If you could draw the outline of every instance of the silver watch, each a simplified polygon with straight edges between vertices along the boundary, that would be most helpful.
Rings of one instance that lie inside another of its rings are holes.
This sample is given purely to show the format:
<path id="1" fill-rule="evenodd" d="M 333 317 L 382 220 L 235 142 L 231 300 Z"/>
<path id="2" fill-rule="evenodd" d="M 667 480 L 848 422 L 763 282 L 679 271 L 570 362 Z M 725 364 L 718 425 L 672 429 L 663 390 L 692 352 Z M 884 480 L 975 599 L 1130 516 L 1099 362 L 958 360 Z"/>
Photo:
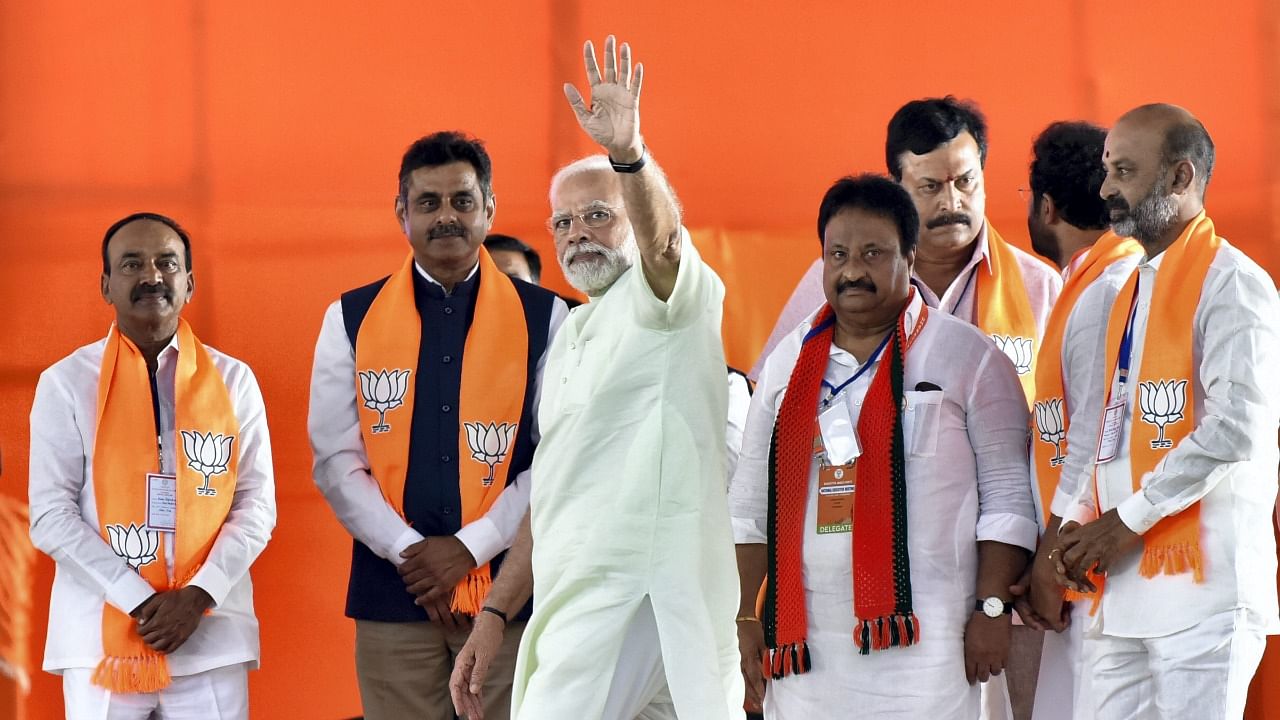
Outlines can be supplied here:
<path id="1" fill-rule="evenodd" d="M 1011 613 L 1013 608 L 1012 603 L 1007 603 L 997 596 L 994 595 L 978 600 L 975 610 L 981 611 L 988 617 L 993 619 L 998 618 L 1002 615 Z"/>

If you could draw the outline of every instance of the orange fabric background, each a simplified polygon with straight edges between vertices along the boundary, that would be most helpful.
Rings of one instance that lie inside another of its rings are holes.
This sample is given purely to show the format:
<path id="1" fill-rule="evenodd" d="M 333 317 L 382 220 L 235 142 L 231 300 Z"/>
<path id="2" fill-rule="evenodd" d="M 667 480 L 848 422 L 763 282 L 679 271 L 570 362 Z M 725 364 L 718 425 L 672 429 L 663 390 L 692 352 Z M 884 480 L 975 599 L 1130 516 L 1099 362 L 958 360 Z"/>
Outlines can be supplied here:
<path id="1" fill-rule="evenodd" d="M 311 356 L 323 309 L 340 292 L 391 272 L 406 249 L 391 212 L 400 152 L 416 137 L 436 129 L 461 128 L 486 139 L 495 164 L 496 230 L 522 236 L 544 252 L 549 285 L 563 289 L 544 227 L 547 182 L 555 167 L 589 151 L 560 92 L 563 80 L 581 83 L 580 41 L 617 31 L 646 65 L 643 119 L 647 143 L 673 180 L 704 254 L 727 283 L 725 338 L 729 362 L 748 369 L 794 283 L 817 252 L 813 221 L 821 194 L 834 178 L 852 171 L 884 171 L 883 132 L 891 113 L 908 98 L 949 93 L 978 100 L 989 117 L 988 210 L 1004 236 L 1026 247 L 1024 209 L 1016 190 L 1024 185 L 1031 138 L 1053 119 L 1083 118 L 1106 124 L 1128 107 L 1156 100 L 1183 103 L 1205 121 L 1219 149 L 1208 205 L 1219 229 L 1275 274 L 1280 265 L 1280 6 L 1270 0 L 1162 3 L 1159 8 L 1082 0 L 1046 4 L 996 0 L 965 16 L 963 6 L 938 0 L 903 3 L 794 2 L 774 8 L 721 0 L 675 4 L 542 0 L 454 5 L 416 2 L 283 4 L 242 1 L 108 4 L 45 0 L 0 5 L 0 304 L 6 309 L 0 367 L 0 439 L 7 461 L 0 493 L 25 498 L 28 412 L 38 372 L 73 349 L 103 336 L 112 317 L 98 296 L 99 240 L 107 224 L 130 211 L 147 209 L 173 214 L 193 232 L 197 291 L 188 316 L 204 340 L 250 363 L 265 393 L 274 442 L 280 519 L 275 538 L 254 569 L 264 668 L 250 677 L 254 716 L 334 718 L 358 714 L 351 624 L 342 614 L 350 542 L 312 484 L 305 420 Z M 41 555 L 33 582 L 31 657 L 39 665 L 53 564 Z M 36 671 L 27 718 L 61 717 L 59 679 Z M 1251 718 L 1280 717 L 1280 682 L 1255 699 Z"/>

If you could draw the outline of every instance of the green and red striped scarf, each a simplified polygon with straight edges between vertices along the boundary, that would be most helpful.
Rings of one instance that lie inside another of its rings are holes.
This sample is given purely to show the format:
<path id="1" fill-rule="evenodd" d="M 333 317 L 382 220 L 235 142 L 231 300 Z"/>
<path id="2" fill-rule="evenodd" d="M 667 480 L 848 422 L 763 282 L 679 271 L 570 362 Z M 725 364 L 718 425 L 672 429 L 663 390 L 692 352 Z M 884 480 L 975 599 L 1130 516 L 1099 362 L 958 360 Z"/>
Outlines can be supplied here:
<path id="1" fill-rule="evenodd" d="M 910 646 L 920 641 L 920 626 L 912 608 L 908 548 L 904 435 L 902 425 L 904 354 L 926 321 L 927 310 L 922 303 L 920 317 L 904 335 L 904 317 L 911 304 L 909 297 L 865 397 L 857 428 L 863 451 L 857 462 L 857 492 L 854 500 L 852 542 L 855 629 L 853 639 L 861 654 L 896 646 Z M 819 396 L 835 328 L 834 312 L 828 304 L 820 311 L 805 338 L 778 414 L 770 450 L 768 578 L 763 618 L 768 654 L 764 673 L 774 679 L 805 672 L 812 666 L 806 639 L 808 629 L 803 580 L 803 538 L 810 470 L 814 457 L 814 430 Z"/>

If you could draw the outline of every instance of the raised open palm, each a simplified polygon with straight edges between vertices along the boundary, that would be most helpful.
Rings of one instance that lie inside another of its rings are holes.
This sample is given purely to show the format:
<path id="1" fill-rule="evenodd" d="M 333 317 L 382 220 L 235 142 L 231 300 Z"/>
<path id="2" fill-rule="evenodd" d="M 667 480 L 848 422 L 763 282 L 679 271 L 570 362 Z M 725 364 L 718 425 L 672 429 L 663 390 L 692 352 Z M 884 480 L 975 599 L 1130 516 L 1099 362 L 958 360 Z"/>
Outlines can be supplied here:
<path id="1" fill-rule="evenodd" d="M 630 162 L 638 159 L 642 151 L 642 142 L 639 129 L 639 97 L 643 74 L 643 64 L 636 64 L 633 73 L 630 46 L 626 43 L 621 44 L 621 64 L 619 60 L 614 37 L 610 35 L 605 41 L 603 78 L 598 66 L 592 42 L 587 41 L 584 46 L 584 59 L 590 94 L 590 106 L 572 83 L 565 83 L 564 92 L 581 126 L 593 140 L 605 148 L 611 157 L 621 162 Z"/>

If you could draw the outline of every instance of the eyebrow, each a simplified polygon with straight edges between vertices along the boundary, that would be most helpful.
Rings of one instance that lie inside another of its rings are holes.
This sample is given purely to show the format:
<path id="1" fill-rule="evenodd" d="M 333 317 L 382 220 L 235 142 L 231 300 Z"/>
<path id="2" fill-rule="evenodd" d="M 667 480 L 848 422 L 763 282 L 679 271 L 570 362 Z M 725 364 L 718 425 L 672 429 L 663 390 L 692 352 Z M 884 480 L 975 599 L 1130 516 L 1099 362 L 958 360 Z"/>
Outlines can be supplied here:
<path id="1" fill-rule="evenodd" d="M 936 178 L 925 176 L 920 177 L 922 182 L 932 182 L 943 183 L 953 181 L 975 173 L 977 169 L 971 168 L 963 172 L 948 178 Z"/>

